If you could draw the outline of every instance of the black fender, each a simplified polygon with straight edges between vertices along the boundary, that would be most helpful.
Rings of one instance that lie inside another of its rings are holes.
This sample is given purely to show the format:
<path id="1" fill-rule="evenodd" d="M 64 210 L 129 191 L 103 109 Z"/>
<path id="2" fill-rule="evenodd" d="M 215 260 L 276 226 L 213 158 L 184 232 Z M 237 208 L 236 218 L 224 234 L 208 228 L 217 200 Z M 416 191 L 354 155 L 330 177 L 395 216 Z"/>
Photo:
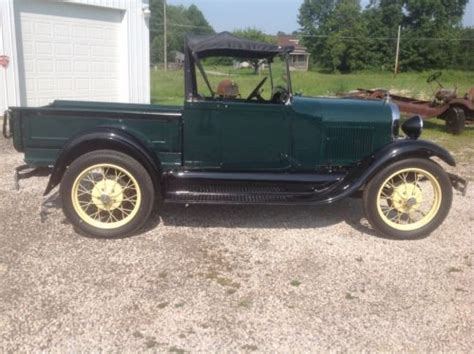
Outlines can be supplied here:
<path id="1" fill-rule="evenodd" d="M 387 145 L 367 158 L 363 160 L 361 164 L 353 171 L 349 174 L 353 180 L 353 188 L 360 189 L 366 184 L 381 170 L 388 165 L 401 160 L 409 158 L 424 158 L 428 159 L 436 156 L 449 165 L 454 167 L 456 163 L 452 155 L 445 149 L 431 142 L 424 140 L 407 139 L 397 140 Z"/>
<path id="2" fill-rule="evenodd" d="M 421 158 L 428 158 L 437 157 L 449 165 L 454 167 L 456 164 L 455 160 L 451 154 L 444 148 L 429 141 L 411 139 L 407 139 L 397 140 L 384 147 L 368 158 L 371 169 L 375 169 L 375 173 L 387 164 L 403 159 L 416 157 Z"/>
<path id="3" fill-rule="evenodd" d="M 58 156 L 55 163 L 47 186 L 44 195 L 46 195 L 61 182 L 63 176 L 68 166 L 77 158 L 86 153 L 96 150 L 110 149 L 125 153 L 142 163 L 149 173 L 156 186 L 161 175 L 161 165 L 159 160 L 155 153 L 142 141 L 130 133 L 122 129 L 111 127 L 100 127 L 87 131 L 83 132 L 69 140 L 63 147 Z"/>
<path id="4" fill-rule="evenodd" d="M 409 158 L 425 158 L 438 157 L 449 165 L 454 166 L 456 165 L 455 161 L 451 154 L 443 148 L 435 144 L 424 140 L 404 139 L 402 140 L 397 140 L 385 146 L 371 155 L 364 159 L 356 166 L 347 173 L 343 179 L 324 190 L 311 196 L 296 198 L 296 201 L 317 204 L 329 204 L 353 195 L 364 188 L 367 183 L 379 172 L 385 167 L 392 163 Z"/>

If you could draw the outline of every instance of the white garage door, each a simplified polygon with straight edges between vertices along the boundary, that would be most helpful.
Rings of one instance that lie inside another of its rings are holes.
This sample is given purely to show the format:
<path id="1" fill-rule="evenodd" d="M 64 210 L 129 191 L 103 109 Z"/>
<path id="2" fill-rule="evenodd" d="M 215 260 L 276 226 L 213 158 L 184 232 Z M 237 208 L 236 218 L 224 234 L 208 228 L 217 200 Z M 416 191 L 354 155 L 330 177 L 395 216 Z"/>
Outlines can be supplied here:
<path id="1" fill-rule="evenodd" d="M 118 10 L 41 0 L 24 0 L 16 7 L 18 42 L 22 44 L 19 49 L 20 87 L 23 105 L 34 106 L 47 104 L 56 99 L 107 101 L 116 102 L 125 100 L 125 90 L 127 83 L 127 74 L 123 44 L 123 12 Z"/>

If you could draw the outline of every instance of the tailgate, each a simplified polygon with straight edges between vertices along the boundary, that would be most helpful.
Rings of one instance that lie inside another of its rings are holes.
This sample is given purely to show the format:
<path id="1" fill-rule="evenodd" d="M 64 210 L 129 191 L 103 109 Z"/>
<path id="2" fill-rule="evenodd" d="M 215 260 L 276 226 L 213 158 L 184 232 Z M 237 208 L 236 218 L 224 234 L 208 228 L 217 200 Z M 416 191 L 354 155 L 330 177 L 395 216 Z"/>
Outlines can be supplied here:
<path id="1" fill-rule="evenodd" d="M 2 128 L 2 133 L 4 138 L 8 139 L 13 137 L 13 142 L 15 149 L 19 152 L 23 152 L 22 134 L 21 127 L 21 111 L 10 109 L 4 112 Z"/>

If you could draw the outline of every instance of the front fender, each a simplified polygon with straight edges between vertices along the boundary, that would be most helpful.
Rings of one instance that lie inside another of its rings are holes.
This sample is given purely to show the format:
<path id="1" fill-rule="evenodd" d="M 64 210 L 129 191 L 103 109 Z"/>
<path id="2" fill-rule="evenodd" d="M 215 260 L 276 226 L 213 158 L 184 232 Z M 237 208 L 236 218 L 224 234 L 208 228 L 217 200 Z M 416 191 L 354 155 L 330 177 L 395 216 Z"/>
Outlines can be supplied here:
<path id="1" fill-rule="evenodd" d="M 373 156 L 374 163 L 396 159 L 410 157 L 422 157 L 426 158 L 437 157 L 439 158 L 449 165 L 454 167 L 456 164 L 455 160 L 451 154 L 445 149 L 440 146 L 425 140 L 404 139 L 402 140 L 397 140 L 389 144 L 378 151 Z"/>
<path id="2" fill-rule="evenodd" d="M 445 149 L 431 142 L 424 140 L 405 139 L 401 140 L 397 140 L 385 146 L 373 154 L 362 161 L 354 170 L 350 172 L 346 178 L 351 186 L 346 188 L 354 191 L 358 190 L 371 180 L 372 177 L 389 164 L 403 159 L 412 158 L 428 158 L 437 157 L 449 165 L 454 167 L 456 163 L 452 155 Z"/>
<path id="3" fill-rule="evenodd" d="M 343 179 L 317 194 L 307 197 L 296 198 L 297 202 L 317 204 L 329 204 L 353 195 L 359 191 L 379 172 L 385 167 L 392 163 L 403 159 L 416 157 L 421 158 L 430 158 L 436 156 L 451 166 L 455 166 L 455 160 L 447 150 L 428 141 L 420 140 L 405 139 L 394 141 L 363 160 L 346 175 Z"/>
<path id="4" fill-rule="evenodd" d="M 84 132 L 70 139 L 61 150 L 53 168 L 52 173 L 45 191 L 43 195 L 46 195 L 56 186 L 60 183 L 67 168 L 75 159 L 86 153 L 96 150 L 108 149 L 122 152 L 129 155 L 142 163 L 156 183 L 155 176 L 161 176 L 161 167 L 159 159 L 153 151 L 141 141 L 133 135 L 119 128 L 107 127 L 99 127 L 89 131 Z"/>

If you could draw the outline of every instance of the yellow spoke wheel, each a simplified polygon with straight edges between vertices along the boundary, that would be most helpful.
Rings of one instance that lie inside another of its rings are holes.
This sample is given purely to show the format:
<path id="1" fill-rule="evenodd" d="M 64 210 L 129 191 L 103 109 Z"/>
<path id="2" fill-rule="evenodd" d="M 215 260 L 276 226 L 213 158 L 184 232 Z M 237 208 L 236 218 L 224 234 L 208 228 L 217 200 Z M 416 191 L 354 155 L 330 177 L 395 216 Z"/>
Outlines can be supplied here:
<path id="1" fill-rule="evenodd" d="M 412 231 L 420 228 L 431 222 L 438 212 L 441 206 L 442 196 L 441 186 L 435 177 L 430 173 L 424 170 L 417 168 L 408 168 L 396 172 L 391 175 L 384 181 L 379 189 L 377 199 L 377 211 L 384 222 L 393 228 L 402 231 Z"/>
<path id="2" fill-rule="evenodd" d="M 440 165 L 427 158 L 407 158 L 392 163 L 380 170 L 369 182 L 364 189 L 363 199 L 365 214 L 368 220 L 373 227 L 385 235 L 396 238 L 405 238 L 415 239 L 427 236 L 437 228 L 445 219 L 449 212 L 452 203 L 453 193 L 450 178 Z"/>
<path id="3" fill-rule="evenodd" d="M 114 164 L 108 164 L 104 163 L 91 166 L 80 173 L 74 181 L 71 191 L 71 200 L 75 211 L 85 223 L 100 229 L 114 229 L 119 228 L 129 223 L 137 214 L 141 205 L 142 193 L 138 183 L 134 176 L 124 168 Z"/>

